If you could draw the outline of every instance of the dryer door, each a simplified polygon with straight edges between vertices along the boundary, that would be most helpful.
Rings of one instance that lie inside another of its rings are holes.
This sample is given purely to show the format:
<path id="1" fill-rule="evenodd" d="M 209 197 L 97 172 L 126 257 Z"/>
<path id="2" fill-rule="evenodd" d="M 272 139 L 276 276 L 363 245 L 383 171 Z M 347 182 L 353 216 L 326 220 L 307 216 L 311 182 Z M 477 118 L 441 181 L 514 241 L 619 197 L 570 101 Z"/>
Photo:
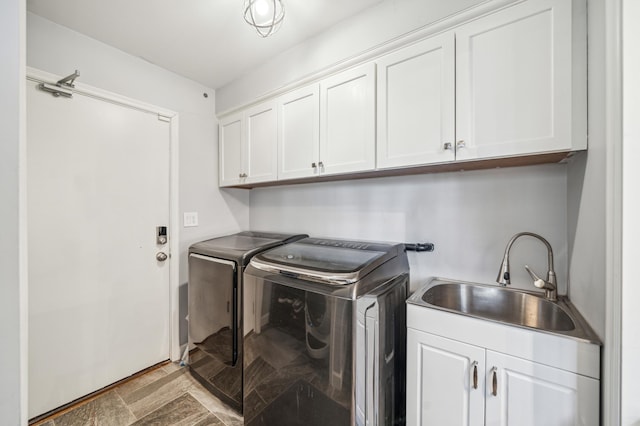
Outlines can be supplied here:
<path id="1" fill-rule="evenodd" d="M 235 366 L 238 360 L 238 290 L 236 268 L 236 263 L 231 261 L 192 253 L 189 257 L 189 290 L 188 294 L 189 328 L 189 337 L 193 344 L 204 352 L 229 366 Z"/>

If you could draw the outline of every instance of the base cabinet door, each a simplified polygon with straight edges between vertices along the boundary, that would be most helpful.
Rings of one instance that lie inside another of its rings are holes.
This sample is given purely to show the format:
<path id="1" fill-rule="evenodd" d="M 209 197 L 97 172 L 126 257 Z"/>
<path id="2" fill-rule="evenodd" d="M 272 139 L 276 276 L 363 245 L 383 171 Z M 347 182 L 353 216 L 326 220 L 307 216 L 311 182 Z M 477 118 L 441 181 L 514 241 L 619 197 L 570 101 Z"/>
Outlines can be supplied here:
<path id="1" fill-rule="evenodd" d="M 505 425 L 532 426 L 599 425 L 599 380 L 499 353 L 487 350 L 486 361 L 487 382 L 486 411 L 486 425 L 490 426 Z"/>
<path id="2" fill-rule="evenodd" d="M 407 335 L 408 350 L 407 355 L 407 425 L 484 425 L 484 381 L 485 349 L 415 330 L 410 328 Z"/>

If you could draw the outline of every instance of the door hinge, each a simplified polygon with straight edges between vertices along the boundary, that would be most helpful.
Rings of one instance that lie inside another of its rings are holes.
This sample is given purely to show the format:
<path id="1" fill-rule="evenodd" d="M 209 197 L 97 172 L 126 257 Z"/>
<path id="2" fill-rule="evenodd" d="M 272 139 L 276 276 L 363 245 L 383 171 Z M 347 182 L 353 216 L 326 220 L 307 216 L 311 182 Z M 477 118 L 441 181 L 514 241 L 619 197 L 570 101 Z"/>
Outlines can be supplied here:
<path id="1" fill-rule="evenodd" d="M 171 121 L 171 117 L 160 114 L 158 114 L 158 120 L 166 122 L 170 122 Z"/>

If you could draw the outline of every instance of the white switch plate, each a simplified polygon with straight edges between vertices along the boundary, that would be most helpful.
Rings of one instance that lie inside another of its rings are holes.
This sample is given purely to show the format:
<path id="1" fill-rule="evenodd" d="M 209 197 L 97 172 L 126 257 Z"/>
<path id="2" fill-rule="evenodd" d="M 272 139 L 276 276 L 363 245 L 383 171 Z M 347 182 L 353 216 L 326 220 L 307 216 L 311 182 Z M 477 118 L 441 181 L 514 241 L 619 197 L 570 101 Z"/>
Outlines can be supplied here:
<path id="1" fill-rule="evenodd" d="M 194 227 L 198 226 L 198 213 L 196 212 L 184 212 L 183 217 L 183 223 L 184 227 Z"/>

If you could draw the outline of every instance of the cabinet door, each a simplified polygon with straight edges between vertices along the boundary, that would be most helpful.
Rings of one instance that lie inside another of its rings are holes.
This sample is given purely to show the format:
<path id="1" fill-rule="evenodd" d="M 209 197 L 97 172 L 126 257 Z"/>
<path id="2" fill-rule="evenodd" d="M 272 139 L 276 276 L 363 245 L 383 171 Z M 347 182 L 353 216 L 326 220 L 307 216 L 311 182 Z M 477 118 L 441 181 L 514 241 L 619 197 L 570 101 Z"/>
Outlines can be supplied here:
<path id="1" fill-rule="evenodd" d="M 555 425 L 599 425 L 599 381 L 559 369 L 487 350 L 486 369 L 487 373 L 486 408 L 486 425 L 550 426 Z M 496 396 L 493 395 L 493 387 L 494 373 L 496 377 Z"/>
<path id="2" fill-rule="evenodd" d="M 316 83 L 284 95 L 279 98 L 278 103 L 278 179 L 286 179 L 312 176 L 318 173 L 319 139 L 319 87 Z"/>
<path id="3" fill-rule="evenodd" d="M 320 151 L 321 173 L 331 174 L 370 170 L 375 167 L 375 64 L 372 63 L 350 69 L 320 82 Z"/>
<path id="4" fill-rule="evenodd" d="M 454 33 L 450 32 L 439 36 L 433 37 L 383 57 L 377 61 L 377 168 L 397 167 L 451 161 L 455 159 L 454 151 L 455 109 L 455 70 Z"/>
<path id="5" fill-rule="evenodd" d="M 419 331 L 409 328 L 407 338 L 407 425 L 484 425 L 484 381 L 485 349 Z M 477 381 L 474 387 L 474 374 L 477 368 Z"/>
<path id="6" fill-rule="evenodd" d="M 243 125 L 242 112 L 231 116 L 226 117 L 220 121 L 219 126 L 219 186 L 228 186 L 242 183 L 243 166 L 242 162 L 243 150 L 242 143 L 244 130 Z"/>
<path id="7" fill-rule="evenodd" d="M 246 127 L 245 134 L 246 139 L 244 153 L 245 164 L 244 171 L 247 175 L 245 181 L 247 183 L 251 183 L 277 180 L 277 170 L 276 166 L 277 158 L 277 116 L 275 102 L 267 102 L 251 108 L 245 111 L 245 123 Z"/>
<path id="8" fill-rule="evenodd" d="M 505 156 L 572 149 L 572 56 L 571 1 L 559 0 L 535 0 L 521 3 L 462 26 L 456 31 L 456 121 L 458 148 L 456 152 L 456 160 Z"/>

